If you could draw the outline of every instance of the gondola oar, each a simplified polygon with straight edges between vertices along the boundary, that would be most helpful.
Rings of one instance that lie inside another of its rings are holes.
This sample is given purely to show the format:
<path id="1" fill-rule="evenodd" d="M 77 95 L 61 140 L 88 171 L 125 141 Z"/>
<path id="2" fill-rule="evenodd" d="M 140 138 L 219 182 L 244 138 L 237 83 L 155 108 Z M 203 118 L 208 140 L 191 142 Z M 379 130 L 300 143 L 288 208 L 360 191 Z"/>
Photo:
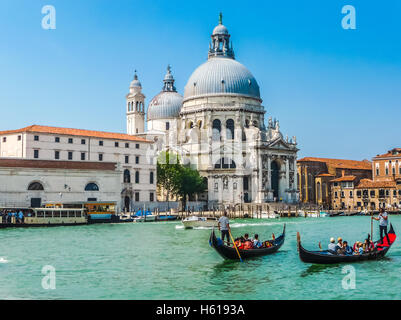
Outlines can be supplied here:
<path id="1" fill-rule="evenodd" d="M 228 230 L 232 241 L 237 253 L 239 258 L 242 263 L 243 261 L 240 254 L 238 249 L 236 245 L 232 235 L 230 229 Z"/>
<path id="2" fill-rule="evenodd" d="M 371 236 L 370 240 L 373 242 L 373 212 L 372 210 L 371 219 Z"/>

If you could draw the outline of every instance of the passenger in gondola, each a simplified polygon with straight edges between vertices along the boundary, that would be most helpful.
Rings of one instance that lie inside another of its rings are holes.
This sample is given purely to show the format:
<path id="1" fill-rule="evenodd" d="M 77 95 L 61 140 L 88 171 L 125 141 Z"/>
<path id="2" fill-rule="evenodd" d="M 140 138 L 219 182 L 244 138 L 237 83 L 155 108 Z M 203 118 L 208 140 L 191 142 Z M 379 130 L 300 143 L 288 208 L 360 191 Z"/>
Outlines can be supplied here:
<path id="1" fill-rule="evenodd" d="M 365 239 L 365 241 L 363 247 L 364 245 L 364 252 L 366 253 L 370 252 L 374 250 L 374 245 L 370 239 L 369 238 Z"/>
<path id="2" fill-rule="evenodd" d="M 349 246 L 347 241 L 344 241 L 343 244 L 343 251 L 345 255 L 352 255 L 353 251 L 351 247 Z"/>
<path id="3" fill-rule="evenodd" d="M 244 236 L 244 248 L 245 250 L 250 249 L 254 248 L 253 247 L 253 244 L 252 239 L 249 238 L 249 234 L 247 232 Z"/>
<path id="4" fill-rule="evenodd" d="M 332 253 L 336 253 L 337 247 L 337 245 L 335 243 L 335 239 L 332 237 L 330 240 L 330 242 L 328 246 L 328 251 Z"/>
<path id="5" fill-rule="evenodd" d="M 337 242 L 337 250 L 341 249 L 340 250 L 343 248 L 343 241 L 341 237 L 338 237 Z"/>
<path id="6" fill-rule="evenodd" d="M 261 248 L 262 246 L 262 244 L 260 240 L 259 239 L 258 234 L 255 234 L 253 242 L 253 247 L 256 248 Z"/>

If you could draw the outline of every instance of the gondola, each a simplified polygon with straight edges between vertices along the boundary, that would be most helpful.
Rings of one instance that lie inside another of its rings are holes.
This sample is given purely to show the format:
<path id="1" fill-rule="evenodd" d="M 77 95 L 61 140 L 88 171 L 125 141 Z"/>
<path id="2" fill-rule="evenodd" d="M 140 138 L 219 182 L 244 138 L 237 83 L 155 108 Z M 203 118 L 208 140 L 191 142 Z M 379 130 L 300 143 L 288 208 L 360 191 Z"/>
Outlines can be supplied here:
<path id="1" fill-rule="evenodd" d="M 360 255 L 347 255 L 333 254 L 326 250 L 320 251 L 308 251 L 302 247 L 299 232 L 297 234 L 298 251 L 301 260 L 306 263 L 323 264 L 349 263 L 368 260 L 377 260 L 384 257 L 396 239 L 396 235 L 393 228 L 392 224 L 390 224 L 390 229 L 388 234 L 390 241 L 389 245 L 386 236 L 384 236 L 383 243 L 379 241 L 374 242 L 375 246 L 375 250 L 371 252 Z"/>
<path id="2" fill-rule="evenodd" d="M 284 242 L 285 238 L 285 225 L 284 225 L 282 234 L 274 240 L 270 240 L 272 246 L 268 248 L 264 248 L 243 250 L 238 250 L 240 254 L 242 259 L 246 259 L 268 255 L 277 252 Z M 235 248 L 225 245 L 221 239 L 216 237 L 214 227 L 210 237 L 209 243 L 224 259 L 231 260 L 239 260 L 238 254 Z"/>

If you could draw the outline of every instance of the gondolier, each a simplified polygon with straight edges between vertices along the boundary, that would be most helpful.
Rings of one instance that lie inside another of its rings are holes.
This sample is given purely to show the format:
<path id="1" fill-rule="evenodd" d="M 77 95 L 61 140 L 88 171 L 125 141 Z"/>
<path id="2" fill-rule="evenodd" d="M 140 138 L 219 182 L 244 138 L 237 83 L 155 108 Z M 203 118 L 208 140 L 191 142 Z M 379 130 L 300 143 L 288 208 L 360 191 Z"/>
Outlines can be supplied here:
<path id="1" fill-rule="evenodd" d="M 387 243 L 390 244 L 390 240 L 387 232 L 388 220 L 388 215 L 386 211 L 382 208 L 379 209 L 379 214 L 378 218 L 372 217 L 373 220 L 379 221 L 380 237 L 380 241 L 383 242 L 383 231 L 386 236 L 387 240 Z"/>
<path id="2" fill-rule="evenodd" d="M 230 240 L 229 231 L 230 227 L 229 224 L 229 220 L 227 216 L 227 211 L 224 211 L 224 215 L 221 217 L 220 218 L 218 222 L 218 227 L 221 232 L 221 238 L 223 241 L 224 243 L 225 236 L 227 239 L 227 244 L 230 245 Z"/>

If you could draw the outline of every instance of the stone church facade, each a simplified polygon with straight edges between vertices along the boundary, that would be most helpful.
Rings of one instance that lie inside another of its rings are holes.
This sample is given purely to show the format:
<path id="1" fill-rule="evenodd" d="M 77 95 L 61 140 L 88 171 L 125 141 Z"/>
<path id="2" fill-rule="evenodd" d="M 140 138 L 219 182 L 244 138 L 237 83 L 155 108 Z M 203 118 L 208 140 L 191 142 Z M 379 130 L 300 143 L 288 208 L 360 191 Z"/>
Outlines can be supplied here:
<path id="1" fill-rule="evenodd" d="M 298 148 L 295 136 L 290 139 L 281 133 L 279 121 L 270 117 L 265 125 L 265 111 L 260 94 L 259 85 L 249 70 L 236 60 L 229 33 L 220 16 L 219 24 L 214 28 L 209 46 L 208 59 L 193 72 L 186 84 L 183 97 L 178 93 L 174 85 L 175 81 L 169 66 L 163 82 L 163 90 L 150 101 L 147 111 L 147 130 L 140 131 L 144 127 L 144 113 L 141 107 L 144 97 L 141 84 L 136 74 L 130 88 L 131 94 L 127 96 L 127 131 L 156 141 L 157 150 L 169 150 L 179 154 L 183 163 L 197 169 L 207 181 L 208 189 L 206 198 L 211 203 L 235 204 L 244 202 L 259 203 L 278 201 L 294 203 L 299 200 L 296 166 Z M 135 109 L 132 105 L 140 107 Z"/>

